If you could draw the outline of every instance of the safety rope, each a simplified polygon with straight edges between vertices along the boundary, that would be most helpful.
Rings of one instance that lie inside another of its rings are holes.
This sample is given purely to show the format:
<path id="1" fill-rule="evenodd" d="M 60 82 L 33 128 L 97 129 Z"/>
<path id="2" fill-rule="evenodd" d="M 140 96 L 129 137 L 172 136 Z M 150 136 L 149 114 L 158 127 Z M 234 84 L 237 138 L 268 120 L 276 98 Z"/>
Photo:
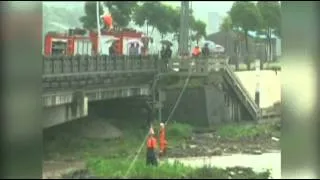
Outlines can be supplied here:
<path id="1" fill-rule="evenodd" d="M 165 125 L 170 121 L 172 116 L 173 116 L 174 112 L 175 111 L 177 107 L 180 102 L 182 96 L 189 82 L 189 80 L 191 76 L 193 71 L 192 72 L 192 67 L 194 64 L 194 58 L 191 62 L 189 69 L 189 72 L 184 85 L 178 97 L 176 102 L 169 115 L 167 120 L 165 121 Z M 136 155 L 135 156 L 128 169 L 125 174 L 124 178 L 126 178 L 130 172 L 132 168 L 133 168 L 136 161 L 142 150 L 143 146 L 144 146 L 148 136 L 149 132 L 148 132 L 139 148 Z"/>

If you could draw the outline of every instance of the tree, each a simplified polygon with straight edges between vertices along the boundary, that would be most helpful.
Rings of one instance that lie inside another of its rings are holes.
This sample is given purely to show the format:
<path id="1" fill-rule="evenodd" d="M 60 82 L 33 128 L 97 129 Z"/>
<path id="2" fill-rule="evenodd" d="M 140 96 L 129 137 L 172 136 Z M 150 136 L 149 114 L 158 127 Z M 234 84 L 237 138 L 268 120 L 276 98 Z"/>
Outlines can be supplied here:
<path id="1" fill-rule="evenodd" d="M 225 32 L 225 50 L 227 51 L 229 47 L 229 44 L 228 37 L 233 29 L 232 21 L 230 16 L 228 15 L 224 17 L 221 24 L 220 25 L 219 29 L 221 32 Z M 235 51 L 237 55 L 238 58 L 239 56 L 240 44 L 240 40 L 237 34 L 236 39 L 237 37 L 235 45 Z M 237 59 L 235 62 L 236 70 L 240 69 L 239 68 L 239 62 Z"/>
<path id="2" fill-rule="evenodd" d="M 223 32 L 230 32 L 228 31 L 232 30 L 232 21 L 229 15 L 228 15 L 224 17 L 222 23 L 220 25 L 219 30 Z"/>
<path id="3" fill-rule="evenodd" d="M 130 22 L 132 17 L 131 17 L 133 13 L 138 6 L 138 2 L 136 1 L 128 1 L 124 2 L 118 1 L 105 1 L 104 3 L 105 5 L 108 9 L 110 13 L 113 18 L 114 24 L 115 24 L 115 28 L 120 29 L 127 27 Z"/>
<path id="4" fill-rule="evenodd" d="M 193 40 L 195 40 L 198 46 L 199 44 L 199 42 L 201 38 L 206 36 L 206 25 L 203 21 L 199 20 L 196 20 L 195 22 L 191 24 L 191 28 L 194 32 L 194 34 L 192 36 Z"/>
<path id="5" fill-rule="evenodd" d="M 159 1 L 155 1 L 157 2 L 145 2 L 139 6 L 137 8 L 134 14 L 133 19 L 135 23 L 136 24 L 141 27 L 147 24 L 147 30 L 150 25 L 152 28 L 152 33 L 154 28 L 156 28 L 160 33 L 163 39 L 167 33 L 172 32 L 173 32 L 172 22 L 171 24 L 171 22 L 174 15 L 175 11 L 171 6 L 164 5 Z"/>
<path id="6" fill-rule="evenodd" d="M 172 14 L 171 18 L 170 19 L 171 26 L 172 30 L 172 32 L 174 35 L 174 39 L 178 41 L 179 44 L 180 38 L 180 28 L 181 14 L 180 16 L 181 8 L 179 7 L 177 7 Z M 189 18 L 188 25 L 189 23 L 189 28 L 193 31 L 197 31 L 198 29 L 200 33 L 200 37 L 201 35 L 205 36 L 206 34 L 205 32 L 203 33 L 201 25 L 199 26 L 200 22 L 197 26 L 195 23 L 196 21 L 194 15 L 193 17 L 193 12 L 194 11 L 190 10 Z M 193 35 L 191 38 L 191 39 L 196 40 L 195 36 Z M 205 28 L 204 29 L 205 31 Z"/>
<path id="7" fill-rule="evenodd" d="M 145 25 L 147 25 L 147 32 L 150 25 L 152 28 L 152 33 L 155 27 L 155 21 L 153 20 L 157 19 L 157 15 L 160 15 L 158 14 L 157 13 L 158 9 L 161 5 L 159 1 L 155 1 L 157 2 L 145 2 L 137 7 L 133 15 L 133 19 L 136 25 L 140 26 L 141 27 Z M 148 32 L 147 33 L 148 35 Z"/>
<path id="8" fill-rule="evenodd" d="M 94 1 L 86 1 L 84 5 L 85 15 L 81 17 L 80 16 L 80 21 L 85 29 L 91 30 L 92 29 L 96 29 L 97 27 L 96 7 L 96 2 Z M 99 3 L 99 15 L 102 15 L 103 13 L 103 8 Z"/>
<path id="9" fill-rule="evenodd" d="M 248 56 L 246 59 L 247 68 L 250 69 L 250 64 L 253 59 L 249 53 L 248 38 L 248 32 L 251 31 L 256 31 L 260 27 L 262 22 L 262 18 L 260 13 L 258 9 L 254 3 L 245 1 L 238 1 L 233 4 L 231 9 L 229 13 L 233 24 L 234 29 L 235 28 L 240 29 L 243 31 L 244 35 L 246 49 Z"/>
<path id="10" fill-rule="evenodd" d="M 280 35 L 279 30 L 280 32 L 281 17 L 280 4 L 276 1 L 260 1 L 256 4 L 261 14 L 262 18 L 261 30 L 264 35 L 266 36 L 266 40 L 267 52 L 267 61 L 271 60 L 272 52 L 272 34 L 275 34 Z"/>

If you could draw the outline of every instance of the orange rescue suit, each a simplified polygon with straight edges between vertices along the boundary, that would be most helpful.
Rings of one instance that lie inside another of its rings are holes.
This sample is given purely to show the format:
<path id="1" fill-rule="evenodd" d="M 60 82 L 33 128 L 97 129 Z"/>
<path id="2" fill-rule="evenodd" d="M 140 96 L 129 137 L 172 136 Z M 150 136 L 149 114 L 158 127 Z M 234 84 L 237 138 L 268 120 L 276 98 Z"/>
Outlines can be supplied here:
<path id="1" fill-rule="evenodd" d="M 192 55 L 197 56 L 201 54 L 201 52 L 200 48 L 195 47 L 192 52 Z"/>
<path id="2" fill-rule="evenodd" d="M 155 138 L 152 136 L 150 136 L 147 140 L 147 148 L 150 149 L 156 149 L 157 147 L 157 142 L 156 138 Z"/>
<path id="3" fill-rule="evenodd" d="M 165 128 L 161 128 L 160 131 L 159 140 L 160 138 L 160 151 L 164 152 L 167 147 L 167 142 L 165 134 Z"/>

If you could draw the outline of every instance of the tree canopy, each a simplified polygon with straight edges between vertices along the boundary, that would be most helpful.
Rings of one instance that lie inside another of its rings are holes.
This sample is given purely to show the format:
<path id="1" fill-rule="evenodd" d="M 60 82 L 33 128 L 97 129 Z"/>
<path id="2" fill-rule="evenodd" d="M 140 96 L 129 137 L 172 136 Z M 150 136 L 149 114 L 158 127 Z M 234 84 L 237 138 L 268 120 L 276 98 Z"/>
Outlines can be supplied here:
<path id="1" fill-rule="evenodd" d="M 192 24 L 191 28 L 194 33 L 192 36 L 192 39 L 198 42 L 196 43 L 198 44 L 201 38 L 206 36 L 206 25 L 203 21 L 199 20 L 194 20 L 196 21 Z"/>
<path id="2" fill-rule="evenodd" d="M 228 32 L 228 31 L 232 30 L 232 21 L 229 15 L 228 15 L 224 17 L 221 24 L 220 25 L 219 30 L 224 32 Z"/>
<path id="3" fill-rule="evenodd" d="M 119 28 L 123 28 L 127 27 L 131 20 L 131 17 L 133 13 L 138 6 L 138 2 L 136 1 L 126 1 L 125 3 L 120 1 L 105 1 L 104 3 L 107 8 L 108 8 L 109 12 L 113 18 L 113 20 L 115 24 L 115 26 Z"/>
<path id="4" fill-rule="evenodd" d="M 237 29 L 241 29 L 244 33 L 246 45 L 246 49 L 249 54 L 248 37 L 248 31 L 254 31 L 258 30 L 261 26 L 262 22 L 262 17 L 259 10 L 256 5 L 252 2 L 242 1 L 238 1 L 233 4 L 231 9 L 229 13 L 231 18 L 233 27 Z"/>
<path id="5" fill-rule="evenodd" d="M 81 17 L 80 16 L 80 21 L 85 29 L 96 29 L 97 27 L 96 10 L 96 2 L 94 1 L 86 1 L 84 5 L 85 15 Z M 99 3 L 99 15 L 102 15 L 103 13 L 103 8 Z"/>
<path id="6" fill-rule="evenodd" d="M 162 36 L 166 35 L 166 34 L 171 32 L 175 32 L 178 27 L 177 22 L 177 16 L 179 16 L 179 12 L 178 14 L 176 10 L 170 6 L 168 6 L 158 1 L 154 2 L 145 2 L 138 7 L 135 12 L 133 18 L 134 22 L 140 27 L 146 24 L 155 28 L 159 31 Z M 180 22 L 180 17 L 179 20 Z"/>
<path id="7" fill-rule="evenodd" d="M 233 5 L 229 13 L 234 27 L 242 28 L 241 29 L 245 32 L 246 31 L 255 31 L 261 26 L 262 22 L 262 18 L 258 8 L 256 6 L 253 2 L 245 1 L 238 1 L 233 4 Z"/>
<path id="8" fill-rule="evenodd" d="M 268 31 L 268 36 L 271 36 L 271 34 L 276 34 L 280 36 L 280 33 L 275 31 L 279 31 L 280 30 L 281 22 L 281 16 L 280 5 L 278 2 L 274 1 L 259 1 L 257 4 L 257 6 L 261 14 L 262 18 L 261 30 Z"/>

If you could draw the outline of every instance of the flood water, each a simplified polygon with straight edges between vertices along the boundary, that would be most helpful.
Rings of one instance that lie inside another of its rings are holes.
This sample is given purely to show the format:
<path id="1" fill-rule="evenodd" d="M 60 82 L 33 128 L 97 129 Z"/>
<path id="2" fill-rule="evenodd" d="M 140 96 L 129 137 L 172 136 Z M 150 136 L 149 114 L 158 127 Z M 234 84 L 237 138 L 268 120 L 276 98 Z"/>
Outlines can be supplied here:
<path id="1" fill-rule="evenodd" d="M 204 165 L 209 165 L 221 168 L 223 168 L 239 166 L 252 168 L 254 172 L 261 172 L 267 169 L 271 170 L 271 175 L 273 179 L 280 179 L 281 177 L 281 152 L 273 152 L 271 153 L 267 153 L 259 155 L 237 154 L 236 154 L 225 156 L 200 157 L 178 158 L 170 158 L 167 160 L 171 163 L 172 163 L 176 160 L 186 165 L 193 167 L 201 167 Z"/>

